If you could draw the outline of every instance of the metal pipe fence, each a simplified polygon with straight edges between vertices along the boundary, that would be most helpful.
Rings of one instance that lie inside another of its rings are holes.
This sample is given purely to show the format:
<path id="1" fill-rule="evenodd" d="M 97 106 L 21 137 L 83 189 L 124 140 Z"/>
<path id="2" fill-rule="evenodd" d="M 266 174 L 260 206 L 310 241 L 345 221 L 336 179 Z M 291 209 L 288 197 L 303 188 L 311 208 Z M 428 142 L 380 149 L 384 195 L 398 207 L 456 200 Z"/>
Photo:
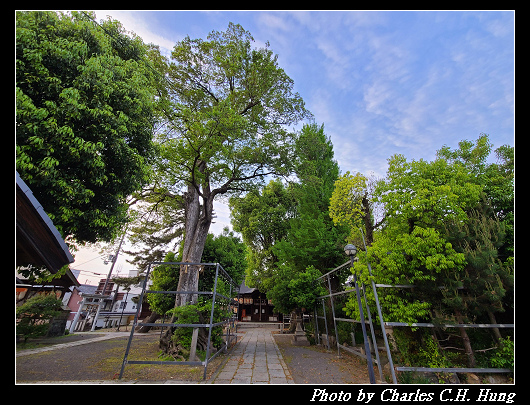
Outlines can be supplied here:
<path id="1" fill-rule="evenodd" d="M 144 294 L 188 294 L 200 296 L 211 296 L 212 303 L 208 323 L 181 323 L 177 322 L 171 323 L 147 323 L 139 322 L 138 316 L 142 305 L 138 305 L 119 375 L 120 380 L 127 364 L 181 365 L 204 366 L 203 381 L 206 377 L 208 364 L 223 351 L 227 351 L 237 331 L 237 314 L 239 307 L 239 287 L 219 263 L 160 262 L 151 262 L 149 266 L 143 281 L 142 290 L 138 302 L 143 302 Z M 129 356 L 134 333 L 137 326 L 149 326 L 177 328 L 193 328 L 190 358 L 194 357 L 199 328 L 208 328 L 208 338 L 204 361 L 190 359 L 189 361 L 145 360 L 130 360 Z M 204 271 L 201 277 L 206 277 L 207 269 L 215 267 L 215 274 L 211 291 L 168 291 L 148 290 L 147 288 L 153 265 L 170 265 L 203 266 Z M 224 344 L 211 355 L 212 329 L 221 326 L 225 326 L 225 335 Z M 220 321 L 214 322 L 215 309 L 222 310 L 217 312 L 222 316 Z M 222 293 L 218 290 L 222 279 L 223 284 Z"/>
<path id="2" fill-rule="evenodd" d="M 330 351 L 332 341 L 337 348 L 337 356 L 343 350 L 367 360 L 368 371 L 371 383 L 375 383 L 373 364 L 377 365 L 381 382 L 385 381 L 383 375 L 372 314 L 366 295 L 367 286 L 358 282 L 357 277 L 353 274 L 353 284 L 347 282 L 348 277 L 352 278 L 351 268 L 353 263 L 348 261 L 318 278 L 316 282 L 327 290 L 327 294 L 318 297 L 313 313 L 316 343 L 320 344 L 324 342 Z M 450 328 L 514 328 L 514 324 L 456 324 L 450 323 L 436 324 L 423 322 L 409 324 L 401 322 L 384 322 L 376 287 L 385 288 L 413 288 L 413 285 L 395 285 L 375 284 L 372 277 L 371 285 L 378 316 L 388 362 L 393 383 L 397 384 L 395 371 L 463 373 L 471 372 L 476 373 L 507 373 L 513 370 L 502 368 L 476 368 L 454 367 L 443 368 L 394 366 L 386 332 L 386 327 L 414 327 L 431 328 L 435 327 Z M 343 317 L 344 309 L 349 298 L 349 294 L 356 294 L 360 316 L 360 320 Z M 353 324 L 361 324 L 363 331 L 363 349 L 359 350 L 353 330 Z M 369 275 L 372 276 L 370 262 L 368 264 Z M 351 347 L 345 343 L 351 339 Z M 343 324 L 352 325 L 349 329 Z M 347 334 L 350 329 L 351 338 Z M 373 351 L 375 358 L 371 357 Z M 366 319 L 362 314 L 366 314 Z"/>
<path id="3" fill-rule="evenodd" d="M 320 302 L 314 307 L 315 330 L 315 339 L 319 345 L 323 336 L 319 331 L 326 331 L 325 343 L 329 351 L 333 340 L 337 348 L 337 355 L 340 356 L 341 350 L 351 353 L 367 360 L 368 373 L 371 383 L 376 383 L 373 365 L 377 365 L 380 381 L 385 382 L 382 367 L 382 363 L 376 338 L 376 334 L 370 308 L 366 299 L 366 286 L 360 284 L 354 275 L 352 286 L 351 282 L 352 274 L 350 270 L 352 265 L 350 260 L 317 278 L 316 282 L 325 287 L 328 293 L 316 298 Z M 356 294 L 358 307 L 362 308 L 360 320 L 348 319 L 344 310 L 350 294 Z M 391 376 L 394 383 L 396 383 L 391 354 L 386 337 L 386 333 L 383 322 L 383 333 L 388 361 L 390 362 Z M 357 347 L 354 324 L 360 324 L 363 332 L 363 340 L 361 348 Z M 332 328 L 334 336 L 329 335 Z M 382 318 L 380 309 L 378 315 Z M 375 358 L 371 357 L 373 351 Z M 350 346 L 346 343 L 350 341 Z"/>

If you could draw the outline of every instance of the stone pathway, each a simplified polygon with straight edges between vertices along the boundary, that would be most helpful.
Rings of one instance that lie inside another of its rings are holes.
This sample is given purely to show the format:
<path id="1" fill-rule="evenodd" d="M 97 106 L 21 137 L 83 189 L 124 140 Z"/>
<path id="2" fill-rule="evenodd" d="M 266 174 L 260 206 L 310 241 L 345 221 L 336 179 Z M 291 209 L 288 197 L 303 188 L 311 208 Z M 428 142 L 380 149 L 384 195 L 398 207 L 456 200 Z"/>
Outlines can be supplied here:
<path id="1" fill-rule="evenodd" d="M 227 361 L 220 371 L 206 383 L 223 384 L 294 384 L 294 381 L 274 339 L 271 333 L 278 326 L 264 324 L 254 327 L 240 323 L 239 330 L 245 332 L 242 339 L 231 352 Z"/>

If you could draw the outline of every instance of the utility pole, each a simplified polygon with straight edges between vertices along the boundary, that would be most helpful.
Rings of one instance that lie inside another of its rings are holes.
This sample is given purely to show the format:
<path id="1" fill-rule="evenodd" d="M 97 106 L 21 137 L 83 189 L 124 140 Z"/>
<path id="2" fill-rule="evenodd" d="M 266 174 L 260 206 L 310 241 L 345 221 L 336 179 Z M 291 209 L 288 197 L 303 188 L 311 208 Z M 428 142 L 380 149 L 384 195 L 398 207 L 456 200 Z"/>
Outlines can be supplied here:
<path id="1" fill-rule="evenodd" d="M 102 297 L 99 302 L 98 309 L 92 325 L 91 331 L 95 330 L 96 325 L 102 305 L 103 305 L 104 301 L 105 292 L 110 278 L 116 262 L 123 242 L 126 234 L 127 228 L 121 238 L 120 242 L 113 259 L 112 262 L 111 267 L 108 274 L 106 279 L 104 285 L 102 292 Z"/>

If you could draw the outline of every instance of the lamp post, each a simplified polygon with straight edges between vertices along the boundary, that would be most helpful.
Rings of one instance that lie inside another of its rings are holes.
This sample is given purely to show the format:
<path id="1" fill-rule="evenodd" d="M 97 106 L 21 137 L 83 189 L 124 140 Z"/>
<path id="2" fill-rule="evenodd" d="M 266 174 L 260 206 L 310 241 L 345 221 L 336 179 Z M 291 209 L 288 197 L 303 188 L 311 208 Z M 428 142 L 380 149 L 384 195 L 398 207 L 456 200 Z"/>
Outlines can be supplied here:
<path id="1" fill-rule="evenodd" d="M 365 350 L 368 366 L 368 372 L 371 385 L 376 383 L 374 374 L 372 358 L 367 335 L 364 315 L 361 300 L 359 287 L 356 274 L 353 271 L 354 282 L 355 286 L 358 305 L 360 317 L 361 326 L 363 334 Z M 347 244 L 344 249 L 345 253 L 350 257 L 352 270 L 354 266 L 354 258 L 357 252 L 357 248 L 352 244 Z"/>

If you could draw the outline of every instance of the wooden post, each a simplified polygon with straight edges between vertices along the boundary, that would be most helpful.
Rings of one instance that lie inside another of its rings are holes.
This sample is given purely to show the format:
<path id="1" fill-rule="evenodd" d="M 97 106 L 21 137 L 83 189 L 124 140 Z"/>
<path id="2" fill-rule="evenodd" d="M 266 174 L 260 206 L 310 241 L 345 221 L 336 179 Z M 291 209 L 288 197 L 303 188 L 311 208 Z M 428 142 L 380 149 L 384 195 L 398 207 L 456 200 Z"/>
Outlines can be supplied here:
<path id="1" fill-rule="evenodd" d="M 196 353 L 196 349 L 198 337 L 198 333 L 199 329 L 197 328 L 193 328 L 192 339 L 191 344 L 189 361 L 196 361 L 197 359 Z"/>

